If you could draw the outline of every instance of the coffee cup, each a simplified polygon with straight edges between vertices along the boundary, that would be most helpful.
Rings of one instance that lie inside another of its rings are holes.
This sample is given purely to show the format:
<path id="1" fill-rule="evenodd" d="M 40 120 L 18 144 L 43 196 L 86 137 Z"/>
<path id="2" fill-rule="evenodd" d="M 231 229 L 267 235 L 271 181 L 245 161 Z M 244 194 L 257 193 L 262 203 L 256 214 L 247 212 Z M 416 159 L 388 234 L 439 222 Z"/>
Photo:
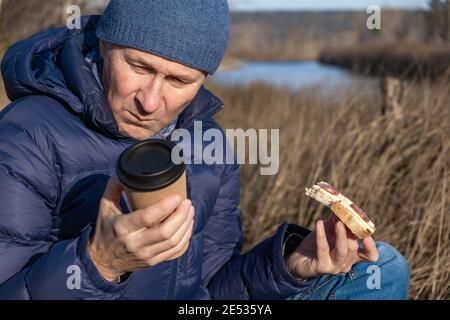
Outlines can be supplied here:
<path id="1" fill-rule="evenodd" d="M 183 199 L 187 198 L 185 165 L 183 163 L 179 164 L 174 164 L 171 157 L 172 150 L 175 144 L 170 141 L 153 139 L 149 139 L 132 145 L 123 151 L 119 157 L 116 168 L 117 175 L 124 188 L 126 199 L 130 207 L 133 211 L 145 208 L 157 202 L 170 195 L 177 194 Z"/>

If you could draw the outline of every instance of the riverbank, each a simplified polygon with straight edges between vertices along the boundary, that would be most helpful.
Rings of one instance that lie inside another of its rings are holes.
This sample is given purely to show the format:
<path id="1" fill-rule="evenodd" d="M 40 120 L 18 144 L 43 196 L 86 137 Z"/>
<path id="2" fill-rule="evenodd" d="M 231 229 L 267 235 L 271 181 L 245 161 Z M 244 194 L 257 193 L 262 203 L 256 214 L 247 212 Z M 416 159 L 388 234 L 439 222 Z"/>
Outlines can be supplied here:
<path id="1" fill-rule="evenodd" d="M 393 10 L 383 7 L 382 14 L 383 26 L 381 30 L 368 30 L 367 25 L 368 16 L 365 10 L 355 11 L 304 11 L 270 12 L 232 12 L 231 17 L 231 40 L 227 55 L 247 61 L 283 61 L 316 60 L 325 49 L 332 47 L 347 47 L 357 44 L 369 44 L 375 41 L 386 42 L 416 41 L 421 42 L 431 37 L 428 33 L 427 15 L 425 11 L 417 10 Z"/>
<path id="2" fill-rule="evenodd" d="M 415 78 L 421 79 L 426 78 L 436 79 L 441 77 L 446 76 L 450 79 L 450 43 L 436 43 L 432 44 L 416 43 L 374 43 L 361 46 L 353 46 L 345 48 L 331 48 L 321 53 L 319 60 L 322 63 L 338 66 L 354 72 L 360 73 L 373 76 L 380 76 L 387 75 L 395 77 L 408 79 Z"/>
<path id="3" fill-rule="evenodd" d="M 234 70 L 239 68 L 243 61 L 240 59 L 233 57 L 229 56 L 225 56 L 220 65 L 218 71 L 225 71 Z"/>

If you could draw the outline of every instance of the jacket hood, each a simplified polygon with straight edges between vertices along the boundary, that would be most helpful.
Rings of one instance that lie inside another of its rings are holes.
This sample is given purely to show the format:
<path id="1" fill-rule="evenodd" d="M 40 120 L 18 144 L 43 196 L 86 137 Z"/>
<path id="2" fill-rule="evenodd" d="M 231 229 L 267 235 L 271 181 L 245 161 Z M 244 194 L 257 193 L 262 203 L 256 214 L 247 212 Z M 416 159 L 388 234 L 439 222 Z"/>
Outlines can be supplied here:
<path id="1" fill-rule="evenodd" d="M 52 97 L 80 116 L 86 124 L 114 137 L 129 139 L 121 134 L 102 89 L 97 82 L 89 64 L 85 60 L 85 56 L 93 49 L 98 47 L 99 41 L 95 34 L 96 27 L 100 16 L 82 16 L 81 29 L 59 28 L 41 32 L 10 47 L 4 57 L 1 64 L 1 70 L 7 95 L 11 101 L 30 95 L 44 95 Z M 214 114 L 220 110 L 223 103 L 203 86 L 190 105 L 181 113 L 177 127 L 187 126 L 193 119 L 200 119 Z"/>

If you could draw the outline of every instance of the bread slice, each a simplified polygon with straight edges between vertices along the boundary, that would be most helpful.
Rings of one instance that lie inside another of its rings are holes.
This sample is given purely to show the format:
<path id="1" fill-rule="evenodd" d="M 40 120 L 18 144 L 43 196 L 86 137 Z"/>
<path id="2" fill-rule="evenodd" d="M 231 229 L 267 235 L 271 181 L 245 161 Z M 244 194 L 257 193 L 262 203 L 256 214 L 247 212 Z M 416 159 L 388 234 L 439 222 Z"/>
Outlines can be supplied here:
<path id="1" fill-rule="evenodd" d="M 376 230 L 374 224 L 369 219 L 362 209 L 361 209 L 349 199 L 346 197 L 335 188 L 326 182 L 323 181 L 316 184 L 310 188 L 306 188 L 306 195 L 329 207 L 333 212 L 350 230 L 354 235 L 361 239 L 371 235 Z"/>

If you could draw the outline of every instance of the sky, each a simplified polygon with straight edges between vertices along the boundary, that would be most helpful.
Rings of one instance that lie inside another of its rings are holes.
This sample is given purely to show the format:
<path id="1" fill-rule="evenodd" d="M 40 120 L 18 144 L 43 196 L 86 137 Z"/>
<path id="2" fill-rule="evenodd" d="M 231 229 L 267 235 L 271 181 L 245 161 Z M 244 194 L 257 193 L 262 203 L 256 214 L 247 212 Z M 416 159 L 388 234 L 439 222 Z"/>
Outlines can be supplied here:
<path id="1" fill-rule="evenodd" d="M 427 0 L 317 0 L 313 1 L 309 0 L 229 0 L 231 10 L 296 10 L 346 10 L 350 9 L 355 10 L 366 10 L 369 5 L 377 5 L 381 7 L 412 9 L 427 7 Z"/>

